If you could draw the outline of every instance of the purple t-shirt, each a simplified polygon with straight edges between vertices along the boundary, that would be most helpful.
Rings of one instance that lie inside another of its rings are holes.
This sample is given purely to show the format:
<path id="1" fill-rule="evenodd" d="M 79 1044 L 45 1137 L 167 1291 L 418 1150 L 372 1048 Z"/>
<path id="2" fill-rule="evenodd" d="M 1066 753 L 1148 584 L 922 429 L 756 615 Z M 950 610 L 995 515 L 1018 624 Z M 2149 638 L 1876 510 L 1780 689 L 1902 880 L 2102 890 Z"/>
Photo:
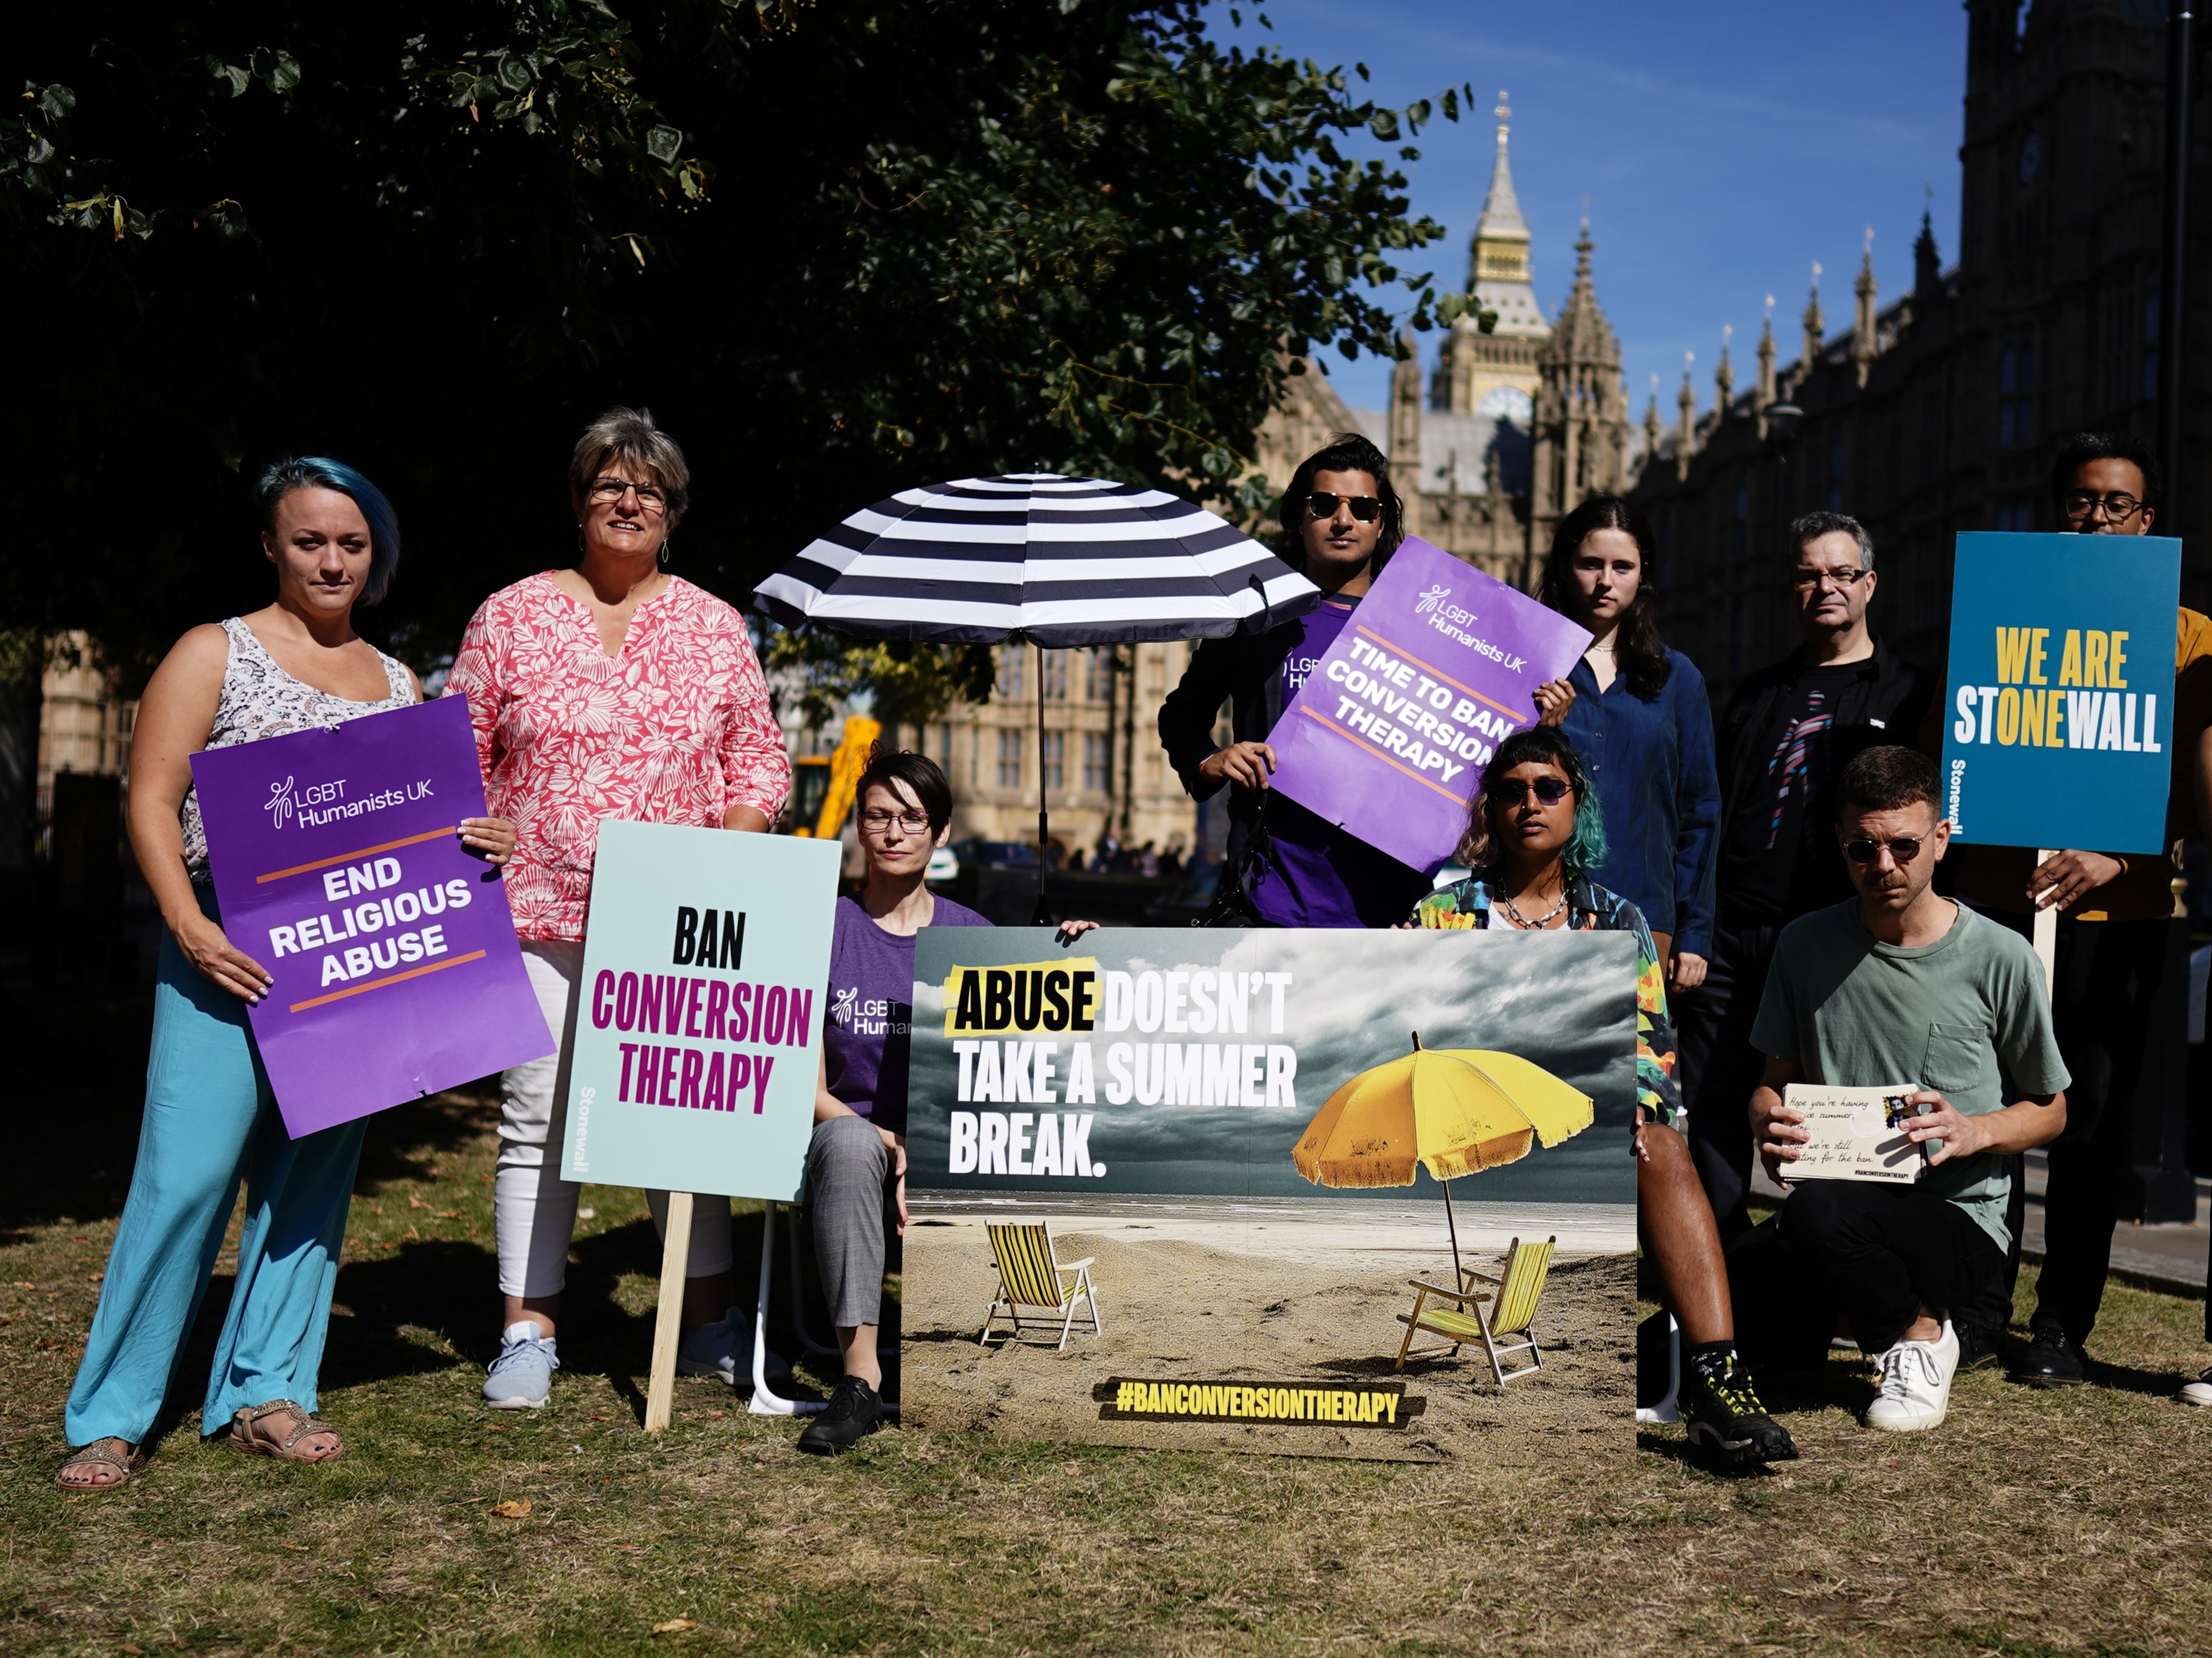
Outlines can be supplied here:
<path id="1" fill-rule="evenodd" d="M 882 1127 L 902 1133 L 906 1127 L 915 937 L 894 935 L 880 926 L 853 896 L 842 896 L 836 906 L 828 997 L 823 1030 L 828 1090 L 841 1102 Z M 938 895 L 931 926 L 988 926 L 993 924 L 975 912 Z"/>
<path id="2" fill-rule="evenodd" d="M 1264 811 L 1273 853 L 1254 870 L 1249 897 L 1257 914 L 1268 923 L 1285 927 L 1380 927 L 1401 923 L 1429 887 L 1427 878 L 1279 793 L 1270 791 Z M 1286 707 L 1356 612 L 1357 600 L 1330 598 L 1299 622 L 1303 635 L 1289 652 L 1281 669 L 1283 701 Z"/>

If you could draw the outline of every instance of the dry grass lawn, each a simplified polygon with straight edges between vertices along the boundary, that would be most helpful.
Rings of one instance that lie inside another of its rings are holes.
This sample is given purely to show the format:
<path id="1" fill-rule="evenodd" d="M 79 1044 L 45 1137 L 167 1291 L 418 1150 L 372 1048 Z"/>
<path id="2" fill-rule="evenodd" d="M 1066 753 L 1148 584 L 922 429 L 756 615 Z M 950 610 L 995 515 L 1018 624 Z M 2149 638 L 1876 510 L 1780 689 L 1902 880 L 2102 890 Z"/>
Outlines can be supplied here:
<path id="1" fill-rule="evenodd" d="M 1683 1460 L 1676 1430 L 1570 1442 L 1428 1467 L 1071 1447 L 966 1433 L 885 1432 L 834 1463 L 798 1456 L 793 1424 L 753 1419 L 715 1383 L 683 1383 L 673 1430 L 649 1439 L 638 1425 L 656 1250 L 635 1193 L 590 1189 L 553 1404 L 524 1418 L 480 1410 L 475 1392 L 493 1336 L 488 1102 L 456 1096 L 386 1116 L 373 1131 L 337 1298 L 323 1401 L 353 1448 L 337 1466 L 291 1469 L 197 1442 L 193 1414 L 166 1430 L 149 1471 L 121 1494 L 64 1497 L 46 1483 L 60 1452 L 59 1418 L 129 1171 L 143 1041 L 133 1009 L 54 1005 L 32 1016 L 86 1037 L 69 1068 L 17 1096 L 0 1218 L 0 1651 L 21 1655 L 200 1653 L 1291 1653 L 2137 1655 L 2212 1651 L 2212 1414 L 2176 1406 L 2172 1386 L 2204 1364 L 2200 1303 L 2114 1285 L 2097 1347 L 2106 1385 L 2045 1397 L 1982 1373 L 1960 1380 L 1952 1422 L 1935 1435 L 1885 1439 L 1854 1425 L 1863 1374 L 1841 1363 L 1781 1396 L 1806 1460 L 1762 1477 L 1722 1478 Z M 231 1271 L 224 1262 L 179 1392 L 195 1401 Z"/>

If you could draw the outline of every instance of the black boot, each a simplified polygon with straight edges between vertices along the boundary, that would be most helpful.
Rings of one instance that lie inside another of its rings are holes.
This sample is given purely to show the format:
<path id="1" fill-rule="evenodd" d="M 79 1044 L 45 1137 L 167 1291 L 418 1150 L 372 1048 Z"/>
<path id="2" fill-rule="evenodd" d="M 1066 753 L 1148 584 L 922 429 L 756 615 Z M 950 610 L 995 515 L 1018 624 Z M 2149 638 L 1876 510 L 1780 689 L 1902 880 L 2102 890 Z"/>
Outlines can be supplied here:
<path id="1" fill-rule="evenodd" d="M 1731 1348 L 1719 1351 L 1704 1351 L 1686 1354 L 1679 1400 L 1690 1444 L 1713 1451 L 1727 1464 L 1739 1466 L 1796 1459 L 1798 1455 L 1789 1431 L 1769 1416 L 1756 1393 L 1749 1372 Z"/>
<path id="2" fill-rule="evenodd" d="M 2033 1323 L 2031 1343 L 2014 1363 L 2011 1373 L 2013 1380 L 2032 1387 L 2051 1388 L 2081 1384 L 2086 1377 L 2081 1346 L 2070 1339 L 2063 1326 L 2056 1319 L 2039 1317 Z"/>
<path id="3" fill-rule="evenodd" d="M 883 1416 L 878 1395 L 864 1380 L 848 1375 L 841 1380 L 827 1406 L 799 1435 L 797 1446 L 801 1451 L 820 1455 L 836 1455 L 843 1452 L 880 1427 Z"/>

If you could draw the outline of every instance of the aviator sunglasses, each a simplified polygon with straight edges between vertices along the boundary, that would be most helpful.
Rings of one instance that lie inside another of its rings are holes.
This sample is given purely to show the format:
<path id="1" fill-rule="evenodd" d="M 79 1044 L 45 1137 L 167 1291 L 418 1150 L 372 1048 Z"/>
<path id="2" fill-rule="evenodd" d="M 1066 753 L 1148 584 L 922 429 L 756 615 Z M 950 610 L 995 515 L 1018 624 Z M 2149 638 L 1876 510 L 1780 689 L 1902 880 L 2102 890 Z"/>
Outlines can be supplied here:
<path id="1" fill-rule="evenodd" d="M 1545 777 L 1531 782 L 1519 779 L 1504 779 L 1491 791 L 1492 799 L 1506 809 L 1517 808 L 1532 793 L 1538 802 L 1547 807 L 1556 805 L 1571 792 L 1571 784 L 1559 777 Z"/>
<path id="2" fill-rule="evenodd" d="M 1882 847 L 1887 847 L 1899 865 L 1909 864 L 1916 858 L 1923 842 L 1919 837 L 1900 837 L 1884 841 L 1864 838 L 1846 841 L 1844 849 L 1847 857 L 1856 864 L 1874 863 Z"/>
<path id="3" fill-rule="evenodd" d="M 1364 523 L 1375 521 L 1381 514 L 1381 503 L 1376 497 L 1361 495 L 1341 496 L 1334 493 L 1316 491 L 1306 496 L 1306 508 L 1310 517 L 1316 520 L 1334 518 L 1340 501 L 1348 507 L 1354 519 Z"/>

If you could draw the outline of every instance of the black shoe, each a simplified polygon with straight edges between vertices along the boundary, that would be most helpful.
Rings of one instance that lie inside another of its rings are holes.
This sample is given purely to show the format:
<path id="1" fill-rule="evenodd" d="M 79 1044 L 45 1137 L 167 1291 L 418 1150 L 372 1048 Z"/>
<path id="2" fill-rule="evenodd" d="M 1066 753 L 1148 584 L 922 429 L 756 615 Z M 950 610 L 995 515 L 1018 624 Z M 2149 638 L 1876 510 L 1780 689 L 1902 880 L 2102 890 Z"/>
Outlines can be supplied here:
<path id="1" fill-rule="evenodd" d="M 2031 1343 L 2012 1366 L 2012 1379 L 2030 1387 L 2051 1388 L 2078 1385 L 2086 1379 L 2081 1348 L 2069 1339 L 2063 1327 L 2052 1319 L 2039 1319 L 2033 1325 Z"/>
<path id="2" fill-rule="evenodd" d="M 2001 1356 L 1996 1333 L 1970 1326 L 1954 1327 L 1960 1343 L 1960 1357 L 1957 1367 L 1957 1373 L 1990 1368 L 1997 1364 Z"/>
<path id="3" fill-rule="evenodd" d="M 878 1394 L 861 1379 L 848 1376 L 841 1379 L 826 1406 L 799 1436 L 798 1449 L 812 1454 L 833 1455 L 848 1449 L 861 1438 L 878 1430 L 883 1421 Z"/>
<path id="4" fill-rule="evenodd" d="M 1731 1467 L 1796 1459 L 1798 1454 L 1788 1431 L 1766 1413 L 1746 1368 L 1733 1352 L 1717 1359 L 1695 1360 L 1685 1365 L 1678 1401 L 1691 1444 L 1711 1450 Z"/>

